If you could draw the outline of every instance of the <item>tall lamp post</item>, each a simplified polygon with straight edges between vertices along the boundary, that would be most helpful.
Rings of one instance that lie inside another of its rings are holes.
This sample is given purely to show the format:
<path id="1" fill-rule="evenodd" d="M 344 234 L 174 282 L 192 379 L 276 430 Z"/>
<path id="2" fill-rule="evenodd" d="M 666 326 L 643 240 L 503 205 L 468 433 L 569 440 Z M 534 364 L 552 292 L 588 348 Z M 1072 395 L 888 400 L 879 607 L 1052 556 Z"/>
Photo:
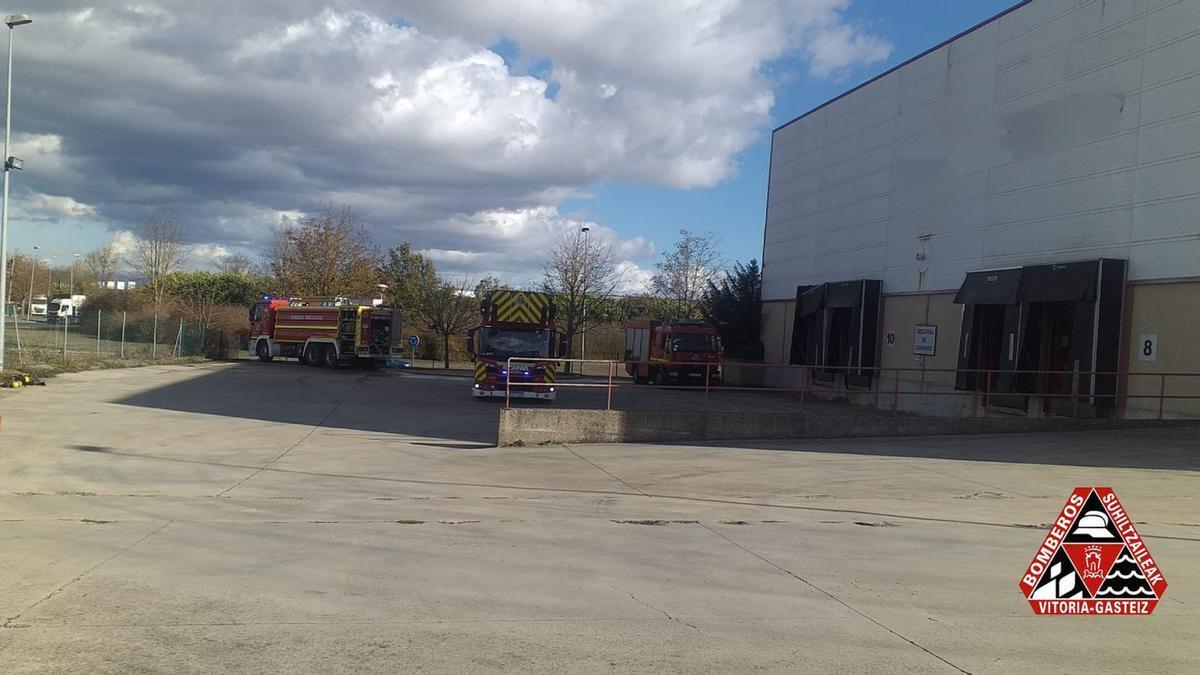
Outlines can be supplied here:
<path id="1" fill-rule="evenodd" d="M 32 315 L 32 306 L 34 282 L 34 278 L 36 274 L 37 251 L 41 248 L 34 244 L 33 249 L 34 253 L 31 257 L 31 266 L 27 312 L 27 321 L 31 321 Z"/>
<path id="2" fill-rule="evenodd" d="M 581 360 L 586 360 L 586 311 L 587 309 L 586 286 L 588 279 L 588 275 L 584 274 L 585 287 L 582 296 L 582 301 L 583 305 L 581 319 L 581 352 L 580 356 Z M 582 264 L 587 266 L 587 258 L 590 254 L 589 239 L 588 239 L 590 227 L 585 225 L 581 227 L 584 238 L 584 258 Z M 580 372 L 583 373 L 585 365 L 581 363 Z"/>
<path id="3" fill-rule="evenodd" d="M 2 196 L 2 205 L 0 205 L 0 303 L 3 303 L 3 309 L 0 313 L 0 370 L 4 370 L 5 360 L 5 321 L 7 310 L 8 289 L 7 284 L 7 240 L 9 173 L 11 169 L 21 169 L 21 161 L 9 155 L 11 128 L 11 98 L 13 43 L 13 29 L 18 26 L 31 23 L 32 19 L 25 15 L 14 14 L 5 17 L 5 22 L 10 30 L 9 36 L 7 69 L 5 129 L 3 153 L 4 161 Z"/>
<path id="4" fill-rule="evenodd" d="M 78 253 L 74 253 L 71 262 L 69 277 L 68 297 L 67 299 L 70 306 L 70 310 L 64 320 L 64 331 L 63 353 L 64 359 L 67 355 L 67 350 L 68 330 L 72 315 L 77 313 L 78 309 L 75 304 L 74 297 L 73 278 L 76 262 L 80 256 Z"/>

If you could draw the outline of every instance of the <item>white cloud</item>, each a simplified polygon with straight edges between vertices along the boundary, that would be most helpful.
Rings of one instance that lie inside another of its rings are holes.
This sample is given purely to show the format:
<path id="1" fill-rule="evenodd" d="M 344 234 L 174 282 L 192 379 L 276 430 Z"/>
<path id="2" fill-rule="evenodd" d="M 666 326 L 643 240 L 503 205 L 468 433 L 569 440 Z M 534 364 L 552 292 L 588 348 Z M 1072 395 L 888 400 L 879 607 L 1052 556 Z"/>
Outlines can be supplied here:
<path id="1" fill-rule="evenodd" d="M 292 222 L 329 201 L 352 204 L 384 247 L 408 239 L 456 273 L 521 275 L 555 232 L 584 222 L 558 212 L 558 205 L 584 187 L 613 181 L 684 188 L 712 186 L 736 172 L 736 155 L 762 136 L 775 98 L 763 67 L 783 56 L 798 55 L 817 76 L 834 76 L 887 55 L 888 44 L 844 20 L 848 0 L 679 0 L 674 2 L 553 0 L 386 2 L 379 0 L 275 0 L 270 2 L 147 0 L 134 5 L 102 2 L 83 10 L 68 0 L 46 0 L 35 28 L 39 39 L 23 42 L 16 83 L 15 147 L 32 168 L 21 180 L 32 207 L 92 219 L 120 232 L 161 208 L 175 212 L 186 225 L 197 263 L 222 251 L 255 249 L 279 222 Z M 593 235 L 608 237 L 632 270 L 653 254 L 653 243 L 593 223 Z M 489 47 L 502 38 L 516 44 L 521 54 L 512 65 Z"/>
<path id="2" fill-rule="evenodd" d="M 21 203 L 21 207 L 35 219 L 39 217 L 54 219 L 64 219 L 77 220 L 96 217 L 96 212 L 93 206 L 81 203 L 68 196 L 34 193 L 25 197 Z"/>
<path id="3" fill-rule="evenodd" d="M 837 76 L 853 66 L 864 63 L 872 63 L 888 58 L 892 50 L 890 43 L 847 25 L 837 25 L 829 28 L 814 35 L 807 50 L 811 60 L 811 69 L 814 74 L 823 77 Z"/>

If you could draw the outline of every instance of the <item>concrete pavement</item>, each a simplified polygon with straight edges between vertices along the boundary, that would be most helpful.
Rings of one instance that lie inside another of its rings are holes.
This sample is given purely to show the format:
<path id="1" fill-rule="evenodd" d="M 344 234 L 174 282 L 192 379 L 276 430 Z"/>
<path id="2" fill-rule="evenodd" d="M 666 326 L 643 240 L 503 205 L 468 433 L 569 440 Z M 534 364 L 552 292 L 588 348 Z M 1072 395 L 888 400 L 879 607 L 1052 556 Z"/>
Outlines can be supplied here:
<path id="1" fill-rule="evenodd" d="M 1197 444 L 1194 429 L 1091 433 L 687 445 L 599 445 L 493 449 L 497 405 L 470 400 L 461 379 L 391 372 L 326 371 L 279 363 L 164 367 L 82 373 L 53 379 L 48 387 L 0 394 L 0 658 L 9 672 L 272 671 L 568 671 L 1049 672 L 1188 671 L 1197 660 L 1200 517 L 1196 515 Z M 1084 484 L 1112 485 L 1138 523 L 1169 582 L 1166 598 L 1150 618 L 1035 618 L 1017 589 L 1017 581 L 1072 487 Z"/>

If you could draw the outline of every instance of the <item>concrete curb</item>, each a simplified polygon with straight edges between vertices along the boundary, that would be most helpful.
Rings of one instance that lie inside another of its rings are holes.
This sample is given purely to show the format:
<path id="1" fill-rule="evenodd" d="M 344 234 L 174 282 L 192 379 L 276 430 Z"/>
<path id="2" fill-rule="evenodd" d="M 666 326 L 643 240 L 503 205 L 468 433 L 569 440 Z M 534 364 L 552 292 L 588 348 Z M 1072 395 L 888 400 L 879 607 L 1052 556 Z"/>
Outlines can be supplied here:
<path id="1" fill-rule="evenodd" d="M 514 408 L 499 411 L 498 445 L 505 446 L 565 443 L 676 442 L 747 439 L 788 439 L 955 435 L 1081 431 L 1157 427 L 1200 426 L 1200 420 L 1106 420 L 1003 418 L 937 418 L 879 415 L 841 415 L 664 411 L 620 411 Z"/>

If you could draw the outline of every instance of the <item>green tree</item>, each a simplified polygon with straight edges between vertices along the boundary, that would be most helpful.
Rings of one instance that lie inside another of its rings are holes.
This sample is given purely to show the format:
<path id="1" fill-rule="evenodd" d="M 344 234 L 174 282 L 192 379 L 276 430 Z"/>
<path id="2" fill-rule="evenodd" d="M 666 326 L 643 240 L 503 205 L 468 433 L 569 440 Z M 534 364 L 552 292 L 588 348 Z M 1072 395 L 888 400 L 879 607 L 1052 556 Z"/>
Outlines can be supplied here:
<path id="1" fill-rule="evenodd" d="M 177 300 L 182 310 L 187 318 L 198 323 L 207 330 L 211 327 L 216 310 L 224 305 L 248 306 L 257 298 L 261 290 L 253 278 L 245 274 L 231 273 L 196 272 L 176 272 L 163 277 L 161 281 L 166 294 Z"/>
<path id="2" fill-rule="evenodd" d="M 387 298 L 388 304 L 398 308 L 407 316 L 419 316 L 422 299 L 429 290 L 438 286 L 441 282 L 433 262 L 421 254 L 413 250 L 410 243 L 406 242 L 388 251 L 387 260 L 380 270 L 384 283 L 388 284 Z"/>
<path id="3" fill-rule="evenodd" d="M 761 272 L 757 259 L 751 259 L 747 264 L 736 263 L 731 270 L 726 270 L 719 282 L 709 281 L 703 295 L 701 305 L 704 318 L 718 330 L 726 349 L 727 354 L 736 358 L 761 359 L 763 355 L 763 346 L 761 340 Z"/>

